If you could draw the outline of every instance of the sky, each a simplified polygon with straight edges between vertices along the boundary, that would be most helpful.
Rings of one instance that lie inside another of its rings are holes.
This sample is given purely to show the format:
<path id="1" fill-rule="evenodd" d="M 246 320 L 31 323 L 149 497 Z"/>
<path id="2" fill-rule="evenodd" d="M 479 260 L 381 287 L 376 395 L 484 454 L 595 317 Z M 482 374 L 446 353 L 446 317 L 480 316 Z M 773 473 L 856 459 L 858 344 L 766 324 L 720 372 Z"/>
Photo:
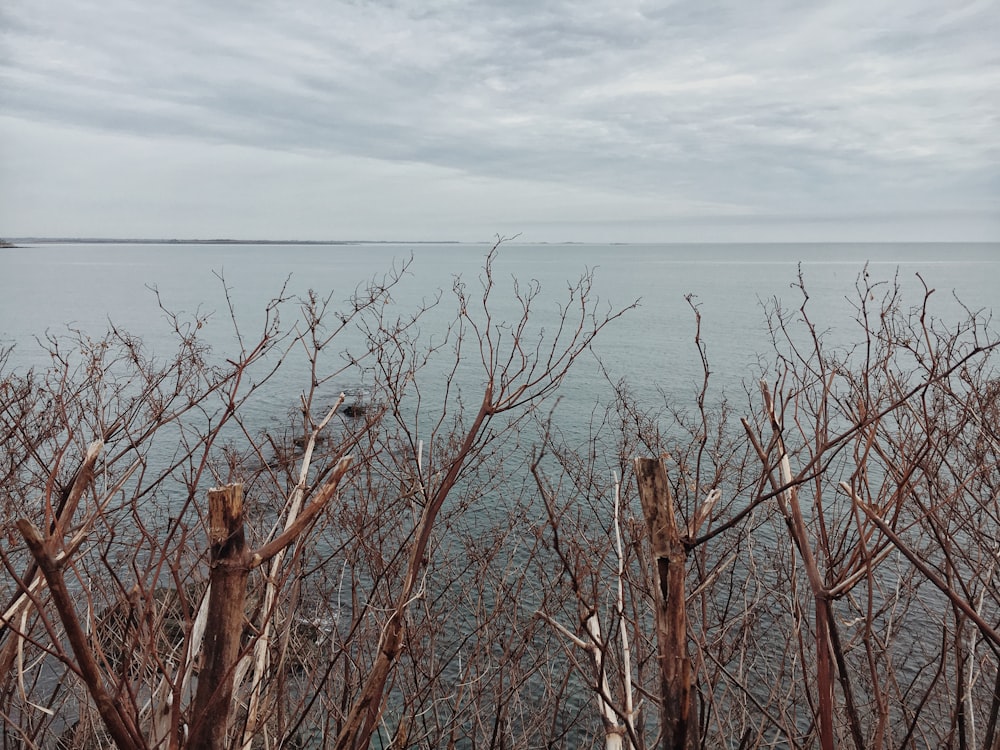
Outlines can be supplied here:
<path id="1" fill-rule="evenodd" d="M 665 0 L 160 0 L 5 0 L 0 6 L 0 236 L 453 241 L 486 242 L 498 235 L 540 242 L 1000 241 L 1000 4 L 994 0 Z"/>

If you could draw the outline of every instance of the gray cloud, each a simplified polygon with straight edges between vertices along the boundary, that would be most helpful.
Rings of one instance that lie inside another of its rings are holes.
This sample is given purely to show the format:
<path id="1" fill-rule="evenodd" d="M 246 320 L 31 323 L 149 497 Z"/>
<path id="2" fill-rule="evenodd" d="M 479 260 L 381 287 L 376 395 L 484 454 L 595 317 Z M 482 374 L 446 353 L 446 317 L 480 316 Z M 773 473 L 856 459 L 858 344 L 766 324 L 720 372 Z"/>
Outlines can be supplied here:
<path id="1" fill-rule="evenodd" d="M 166 195 L 157 159 L 173 159 L 181 185 L 201 162 L 215 165 L 251 204 L 266 195 L 297 194 L 296 176 L 325 174 L 314 189 L 350 190 L 350 183 L 368 185 L 374 196 L 396 194 L 384 174 L 405 182 L 416 208 L 440 227 L 389 225 L 401 212 L 386 213 L 373 204 L 357 229 L 370 236 L 406 236 L 418 230 L 449 237 L 456 192 L 496 203 L 463 205 L 480 223 L 545 222 L 536 212 L 548 209 L 563 231 L 578 223 L 702 221 L 702 217 L 751 217 L 892 216 L 947 210 L 981 234 L 995 232 L 1000 158 L 1000 71 L 993 41 L 1000 36 L 1000 11 L 993 2 L 907 3 L 879 0 L 830 2 L 473 2 L 175 2 L 151 4 L 130 0 L 11 0 L 3 12 L 0 46 L 0 111 L 8 148 L 33 149 L 29 175 L 2 166 L 0 191 L 19 211 L 0 209 L 0 232 L 45 234 L 52 223 L 71 227 L 69 207 L 56 217 L 40 202 L 27 204 L 19 187 L 45 176 L 56 181 L 71 166 L 48 157 L 77 136 L 106 157 L 105 169 L 94 168 L 89 191 L 106 224 L 114 224 L 114 207 L 98 202 L 128 181 L 137 201 L 131 222 L 145 215 L 152 226 Z M 218 207 L 216 233 L 244 234 L 227 201 L 206 193 L 202 200 Z M 297 212 L 299 230 L 322 237 L 339 235 L 338 224 Z M 258 161 L 272 165 L 267 189 L 248 180 Z M 146 172 L 121 164 L 134 145 Z M 177 234 L 206 231 L 193 214 L 189 231 L 179 216 Z M 239 149 L 245 161 L 211 152 L 222 147 Z M 477 239 L 500 228 L 469 224 Z"/>

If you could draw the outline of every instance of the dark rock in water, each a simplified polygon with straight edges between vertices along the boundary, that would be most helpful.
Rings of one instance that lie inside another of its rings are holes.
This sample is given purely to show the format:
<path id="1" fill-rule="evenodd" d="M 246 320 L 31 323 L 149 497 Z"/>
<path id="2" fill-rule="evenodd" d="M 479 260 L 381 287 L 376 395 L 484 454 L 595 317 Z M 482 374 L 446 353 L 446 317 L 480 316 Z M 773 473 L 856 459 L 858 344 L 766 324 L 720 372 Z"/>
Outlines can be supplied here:
<path id="1" fill-rule="evenodd" d="M 368 410 L 368 405 L 358 402 L 346 405 L 341 408 L 341 413 L 353 418 L 358 418 L 364 416 Z"/>
<path id="2" fill-rule="evenodd" d="M 308 441 L 308 439 L 304 436 L 298 436 L 293 439 L 294 446 L 298 448 L 304 448 Z M 320 433 L 316 438 L 316 444 L 321 445 L 327 441 L 327 435 Z"/>

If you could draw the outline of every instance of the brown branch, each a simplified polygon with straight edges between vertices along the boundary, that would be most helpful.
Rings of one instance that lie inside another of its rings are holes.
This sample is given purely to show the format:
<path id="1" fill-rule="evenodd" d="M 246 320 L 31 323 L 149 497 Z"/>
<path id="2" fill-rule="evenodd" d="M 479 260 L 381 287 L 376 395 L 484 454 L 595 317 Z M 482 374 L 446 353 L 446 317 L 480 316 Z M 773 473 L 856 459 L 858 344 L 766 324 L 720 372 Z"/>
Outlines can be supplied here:
<path id="1" fill-rule="evenodd" d="M 89 446 L 82 464 L 77 472 L 66 500 L 62 507 L 60 512 L 54 520 L 50 538 L 61 539 L 73 516 L 85 490 L 90 484 L 94 475 L 94 466 L 104 446 L 103 441 L 97 440 Z"/>
<path id="2" fill-rule="evenodd" d="M 45 539 L 30 520 L 24 518 L 17 520 L 17 525 L 46 580 L 55 606 L 64 627 L 83 680 L 106 727 L 120 750 L 136 750 L 147 746 L 131 719 L 109 693 L 104 684 L 104 679 L 86 635 L 77 617 L 71 596 L 66 586 L 61 565 L 52 557 Z"/>
<path id="3" fill-rule="evenodd" d="M 924 562 L 908 546 L 881 518 L 876 509 L 872 508 L 866 504 L 851 491 L 849 486 L 842 483 L 842 487 L 852 500 L 907 559 L 936 587 L 959 609 L 975 623 L 982 635 L 995 645 L 1000 647 L 1000 634 L 977 613 L 974 607 L 961 597 Z"/>
<path id="4" fill-rule="evenodd" d="M 294 541 L 297 537 L 315 518 L 326 506 L 335 495 L 340 481 L 350 466 L 352 460 L 351 456 L 345 456 L 339 461 L 332 474 L 313 501 L 284 532 L 252 553 L 249 564 L 251 569 L 256 568 L 271 558 Z"/>
<path id="5" fill-rule="evenodd" d="M 441 483 L 430 500 L 425 506 L 415 531 L 403 584 L 395 606 L 384 628 L 374 663 L 359 696 L 352 706 L 336 742 L 336 750 L 359 750 L 367 747 L 382 711 L 386 681 L 403 645 L 403 626 L 420 570 L 423 566 L 433 524 L 450 491 L 456 482 L 465 460 L 472 452 L 480 430 L 494 413 L 492 384 L 488 381 L 480 408 L 453 462 Z"/>

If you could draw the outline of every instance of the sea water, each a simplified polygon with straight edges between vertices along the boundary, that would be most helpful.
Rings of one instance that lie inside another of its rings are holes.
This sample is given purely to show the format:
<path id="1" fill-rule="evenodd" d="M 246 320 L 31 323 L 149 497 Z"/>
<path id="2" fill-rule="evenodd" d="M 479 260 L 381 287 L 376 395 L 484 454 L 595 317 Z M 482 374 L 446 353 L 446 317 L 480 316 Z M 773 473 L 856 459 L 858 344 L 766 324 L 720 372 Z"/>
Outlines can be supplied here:
<path id="1" fill-rule="evenodd" d="M 515 293 L 536 281 L 540 292 L 532 303 L 528 338 L 553 337 L 570 287 L 583 274 L 592 274 L 591 300 L 603 314 L 638 304 L 608 326 L 561 387 L 560 422 L 566 434 L 586 435 L 586 423 L 599 401 L 608 399 L 612 383 L 625 377 L 639 397 L 663 393 L 675 403 L 692 405 L 703 380 L 702 364 L 695 343 L 695 309 L 701 316 L 700 336 L 709 361 L 713 393 L 737 393 L 749 386 L 772 354 L 766 310 L 778 304 L 795 322 L 807 293 L 806 314 L 833 346 L 849 347 L 863 336 L 855 308 L 858 286 L 900 284 L 904 307 L 919 306 L 931 288 L 929 312 L 946 322 L 958 322 L 968 311 L 993 311 L 1000 288 L 1000 245 L 920 244 L 832 245 L 539 245 L 504 243 L 491 265 L 493 287 L 488 304 L 492 324 L 507 333 L 523 312 Z M 418 327 L 427 345 L 441 341 L 456 315 L 455 283 L 463 283 L 470 302 L 478 307 L 484 295 L 486 245 L 207 245 L 90 243 L 45 245 L 0 250 L 0 347 L 15 346 L 6 366 L 18 372 L 51 364 L 39 339 L 74 329 L 97 339 L 112 325 L 140 337 L 149 352 L 166 357 L 176 346 L 168 313 L 208 320 L 199 334 L 219 362 L 239 356 L 239 334 L 249 343 L 261 332 L 269 302 L 278 295 L 290 298 L 282 314 L 285 325 L 293 325 L 297 297 L 314 290 L 338 309 L 367 281 L 406 267 L 385 313 L 403 315 L 429 305 Z M 258 428 L 277 428 L 308 384 L 308 372 L 300 363 L 281 368 L 251 415 Z M 480 352 L 476 346 L 464 349 L 470 388 L 482 383 Z M 361 338 L 348 331 L 337 350 L 363 345 Z M 432 402 L 437 395 L 431 385 L 423 394 Z M 446 347 L 442 359 L 447 369 L 451 349 Z M 338 389 L 358 383 L 333 383 Z M 470 312 L 481 322 L 483 311 Z"/>
<path id="2" fill-rule="evenodd" d="M 679 399 L 692 398 L 701 384 L 702 368 L 694 343 L 696 306 L 701 316 L 701 336 L 718 391 L 737 391 L 771 349 L 765 310 L 775 300 L 792 312 L 803 303 L 800 277 L 809 296 L 807 315 L 834 345 L 847 346 L 862 336 L 855 309 L 858 282 L 900 282 L 905 305 L 919 306 L 927 288 L 934 288 L 929 311 L 947 321 L 961 319 L 966 308 L 991 311 L 997 304 L 1000 287 L 1000 244 L 669 244 L 655 245 L 527 244 L 508 242 L 499 247 L 492 269 L 494 287 L 489 304 L 494 325 L 516 322 L 522 312 L 513 292 L 515 278 L 522 289 L 535 280 L 541 291 L 532 304 L 530 332 L 552 335 L 568 286 L 585 274 L 593 274 L 592 301 L 601 313 L 639 304 L 611 324 L 601 335 L 562 394 L 567 406 L 590 411 L 595 390 L 606 386 L 606 378 L 627 377 L 639 393 L 661 389 Z M 113 324 L 141 338 L 149 351 L 166 355 L 176 346 L 165 310 L 183 316 L 208 315 L 208 324 L 200 334 L 221 359 L 238 354 L 237 328 L 247 341 L 260 333 L 269 301 L 278 296 L 329 295 L 335 310 L 366 282 L 406 266 L 406 272 L 391 292 L 394 306 L 402 316 L 441 298 L 419 325 L 424 342 L 440 341 L 456 314 L 453 286 L 461 278 L 474 302 L 482 299 L 483 266 L 490 245 L 380 244 L 317 245 L 88 243 L 39 245 L 0 250 L 0 346 L 16 346 L 10 363 L 19 370 L 48 365 L 48 358 L 35 339 L 75 328 L 97 338 Z M 304 373 L 291 366 L 283 376 L 292 401 L 306 384 L 293 382 Z M 288 323 L 296 311 L 292 301 L 283 312 Z M 344 346 L 359 345 L 345 335 Z"/>

